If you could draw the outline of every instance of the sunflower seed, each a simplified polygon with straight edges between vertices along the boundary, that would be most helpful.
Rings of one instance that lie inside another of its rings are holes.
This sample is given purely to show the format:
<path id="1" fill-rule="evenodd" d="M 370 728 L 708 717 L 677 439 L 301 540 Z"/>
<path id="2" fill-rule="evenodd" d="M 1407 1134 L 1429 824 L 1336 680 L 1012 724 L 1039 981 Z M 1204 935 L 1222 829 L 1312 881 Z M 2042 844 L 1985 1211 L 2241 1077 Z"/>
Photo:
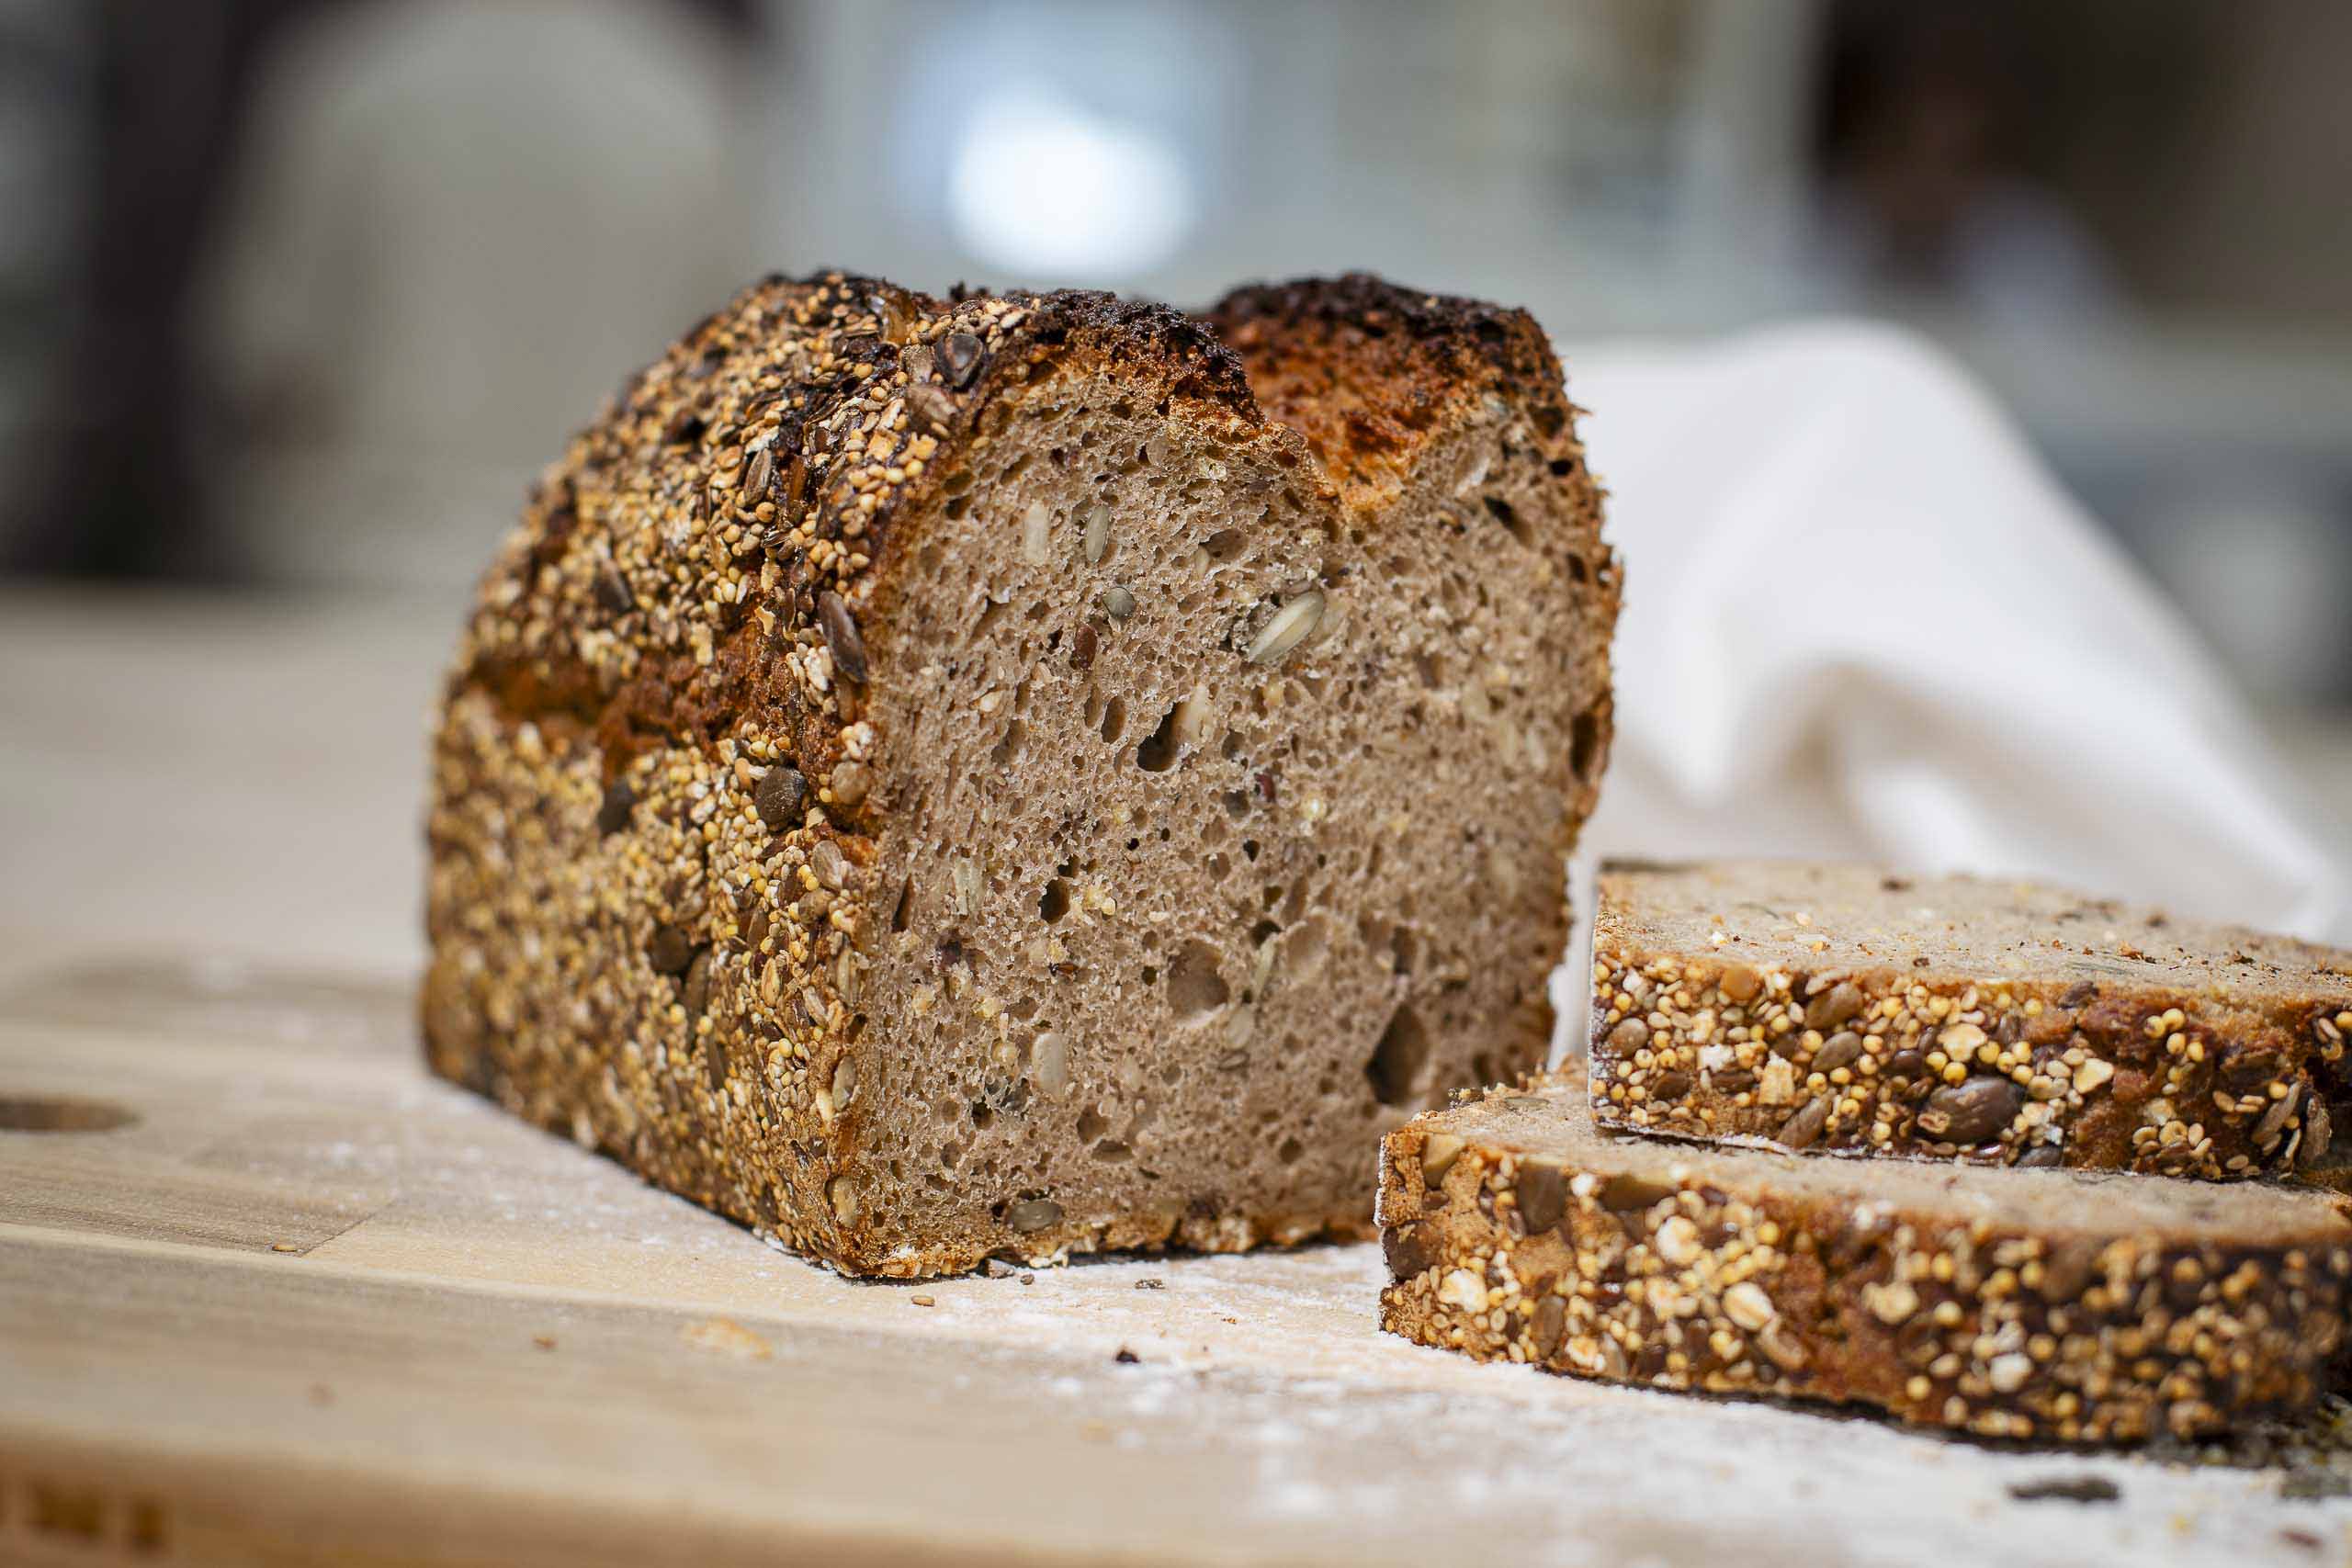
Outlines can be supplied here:
<path id="1" fill-rule="evenodd" d="M 1108 505 L 1098 502 L 1089 509 L 1084 516 L 1082 538 L 1084 555 L 1089 563 L 1100 562 L 1107 551 L 1111 522 L 1111 513 Z"/>
<path id="2" fill-rule="evenodd" d="M 970 386 L 985 357 L 985 348 L 980 339 L 969 333 L 956 333 L 948 335 L 938 346 L 936 356 L 937 365 L 948 385 L 959 390 Z"/>
<path id="3" fill-rule="evenodd" d="M 625 781 L 616 780 L 607 787 L 600 804 L 595 825 L 601 834 L 610 835 L 627 826 L 637 801 L 635 790 Z"/>
<path id="4" fill-rule="evenodd" d="M 1817 1140 L 1826 1126 L 1831 1109 L 1831 1101 L 1826 1096 L 1811 1100 L 1784 1122 L 1775 1135 L 1777 1141 L 1788 1148 L 1801 1150 L 1808 1147 Z"/>
<path id="5" fill-rule="evenodd" d="M 1804 1021 L 1808 1029 L 1827 1032 L 1849 1021 L 1862 1010 L 1863 998 L 1860 990 L 1849 982 L 1840 981 L 1822 995 L 1815 997 L 1805 1008 Z"/>
<path id="6" fill-rule="evenodd" d="M 1959 1145 L 1973 1145 L 1991 1141 L 2006 1130 L 2022 1107 L 2025 1098 L 2023 1089 L 2008 1078 L 1978 1077 L 1938 1089 L 1927 1099 L 1919 1119 L 1919 1127 L 1939 1141 Z"/>
<path id="7" fill-rule="evenodd" d="M 1243 654 L 1248 662 L 1262 664 L 1277 661 L 1299 646 L 1318 626 L 1325 610 L 1325 597 L 1319 589 L 1311 589 L 1283 604 L 1257 634 Z"/>
<path id="8" fill-rule="evenodd" d="M 1852 1031 L 1841 1031 L 1829 1038 L 1816 1054 L 1811 1065 L 1814 1070 L 1826 1073 L 1852 1065 L 1861 1054 L 1862 1043 L 1860 1036 Z"/>
<path id="9" fill-rule="evenodd" d="M 957 400 L 948 389 L 934 382 L 918 380 L 908 387 L 904 395 L 906 406 L 910 420 L 935 432 L 944 433 L 951 426 L 958 408 Z"/>
<path id="10" fill-rule="evenodd" d="M 1061 1033 L 1050 1031 L 1038 1034 L 1032 1046 L 1031 1078 L 1036 1089 L 1048 1097 L 1060 1098 L 1070 1086 L 1068 1059 L 1068 1042 Z"/>
<path id="11" fill-rule="evenodd" d="M 754 804 L 763 823 L 771 832 L 781 833 L 798 826 L 808 790 L 806 778 L 794 768 L 780 765 L 772 768 L 762 779 L 754 793 Z"/>
<path id="12" fill-rule="evenodd" d="M 1023 516 L 1022 536 L 1022 558 L 1029 565 L 1044 565 L 1048 558 L 1051 514 L 1047 507 L 1041 502 L 1030 503 Z"/>
<path id="13" fill-rule="evenodd" d="M 865 684 L 868 674 L 867 656 L 861 634 L 846 603 L 838 592 L 828 588 L 818 598 L 820 628 L 837 672 L 857 684 Z"/>

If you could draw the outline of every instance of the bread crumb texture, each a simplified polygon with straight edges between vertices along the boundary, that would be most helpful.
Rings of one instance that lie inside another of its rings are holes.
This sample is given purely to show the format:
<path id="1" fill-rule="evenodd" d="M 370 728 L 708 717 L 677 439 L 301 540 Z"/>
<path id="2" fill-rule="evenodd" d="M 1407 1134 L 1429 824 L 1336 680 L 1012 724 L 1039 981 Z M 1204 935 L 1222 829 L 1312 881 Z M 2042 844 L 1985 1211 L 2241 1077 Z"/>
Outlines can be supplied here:
<path id="1" fill-rule="evenodd" d="M 1246 291 L 1204 318 L 1089 293 L 929 296 L 829 273 L 752 287 L 629 382 L 543 477 L 478 594 L 435 724 L 424 1031 L 434 1068 L 691 1198 L 850 1272 L 916 1276 L 1105 1247 L 1236 1247 L 1370 1231 L 1362 1150 L 1449 1089 L 1535 1066 L 1549 1027 L 1543 981 L 1565 937 L 1559 863 L 1594 798 L 1612 730 L 1607 655 L 1621 581 L 1551 350 L 1525 315 L 1353 278 Z"/>

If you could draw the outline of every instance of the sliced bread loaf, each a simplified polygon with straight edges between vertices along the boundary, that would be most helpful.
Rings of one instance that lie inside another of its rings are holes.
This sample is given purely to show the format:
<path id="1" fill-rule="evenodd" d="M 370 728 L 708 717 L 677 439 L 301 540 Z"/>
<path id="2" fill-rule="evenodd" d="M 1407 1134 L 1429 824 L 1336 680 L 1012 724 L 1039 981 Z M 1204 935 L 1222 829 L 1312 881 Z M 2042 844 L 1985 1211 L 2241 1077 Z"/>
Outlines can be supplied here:
<path id="1" fill-rule="evenodd" d="M 2332 1121 L 2352 1089 L 2352 954 L 2030 885 L 1955 876 L 1920 879 L 1859 866 L 1728 862 L 1679 866 L 1619 863 L 1602 868 L 1594 947 L 1591 1060 L 1596 1116 L 1607 1127 L 1705 1139 L 1766 1141 L 1793 1149 L 2226 1178 L 2326 1168 Z"/>
<path id="2" fill-rule="evenodd" d="M 2152 1177 L 1846 1162 L 1607 1136 L 1593 1127 L 1582 1079 L 1566 1075 L 1525 1091 L 1493 1089 L 1389 1134 L 1382 1146 L 1379 1213 L 1394 1282 L 1382 1292 L 1383 1326 L 1419 1343 L 1600 1379 L 1676 1389 L 1859 1402 L 1917 1422 L 1998 1437 L 2096 1441 L 2200 1433 L 2312 1404 L 2340 1343 L 2352 1269 L 2352 1227 L 2329 1194 L 2253 1184 L 2217 1185 Z"/>
<path id="3" fill-rule="evenodd" d="M 1611 739 L 1609 649 L 1620 584 L 1551 348 L 1526 314 L 1351 278 L 1245 291 L 1204 321 L 1096 294 L 927 297 L 869 279 L 832 275 L 752 287 L 636 378 L 548 473 L 481 590 L 447 685 L 435 747 L 424 1027 L 433 1066 L 683 1193 L 851 1272 L 912 1276 L 1102 1247 L 1231 1247 L 1370 1229 L 1363 1148 L 1449 1088 L 1535 1066 L 1548 1036 L 1544 981 L 1565 942 L 1561 860 L 1593 798 Z"/>

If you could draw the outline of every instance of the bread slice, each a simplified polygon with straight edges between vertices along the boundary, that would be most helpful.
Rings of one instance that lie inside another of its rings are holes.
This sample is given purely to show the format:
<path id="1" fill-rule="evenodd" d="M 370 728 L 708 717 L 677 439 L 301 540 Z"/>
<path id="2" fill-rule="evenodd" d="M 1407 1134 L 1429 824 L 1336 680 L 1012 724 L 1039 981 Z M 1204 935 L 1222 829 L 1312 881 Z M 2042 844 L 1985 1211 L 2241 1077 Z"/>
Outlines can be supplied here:
<path id="1" fill-rule="evenodd" d="M 1379 1211 L 1394 1282 L 1381 1296 L 1383 1326 L 1419 1343 L 1591 1377 L 1674 1389 L 1860 1402 L 1915 1422 L 1997 1437 L 2098 1441 L 2199 1434 L 2313 1404 L 2340 1343 L 2352 1267 L 2352 1227 L 2329 1194 L 2256 1184 L 2219 1185 L 2122 1174 L 1867 1164 L 1606 1136 L 1593 1126 L 1582 1080 L 1566 1075 L 1527 1091 L 1495 1090 L 1417 1120 L 1383 1141 Z"/>
<path id="2" fill-rule="evenodd" d="M 2352 1027 L 2352 954 L 2236 928 L 2203 924 L 2051 888 L 1965 877 L 1917 878 L 1860 866 L 1729 862 L 1703 865 L 1604 865 L 1596 927 L 1591 1047 L 1595 1111 L 1603 1126 L 1713 1140 L 1760 1140 L 1818 1153 L 1902 1156 L 2224 1178 L 2326 1168 L 2332 1123 L 2352 1087 L 2344 1039 Z"/>
<path id="3" fill-rule="evenodd" d="M 1609 646 L 1620 585 L 1554 355 L 1527 315 L 1355 278 L 1247 290 L 1203 321 L 1094 293 L 930 296 L 831 273 L 753 286 L 640 375 L 548 472 L 481 589 L 436 726 L 424 1026 L 434 1067 L 693 1198 L 850 1272 L 910 1276 L 1104 1247 L 1233 1247 L 1370 1230 L 1365 1143 L 1454 1087 L 1535 1066 L 1547 1040 L 1544 981 L 1564 943 L 1563 857 L 1592 801 L 1611 740 Z"/>

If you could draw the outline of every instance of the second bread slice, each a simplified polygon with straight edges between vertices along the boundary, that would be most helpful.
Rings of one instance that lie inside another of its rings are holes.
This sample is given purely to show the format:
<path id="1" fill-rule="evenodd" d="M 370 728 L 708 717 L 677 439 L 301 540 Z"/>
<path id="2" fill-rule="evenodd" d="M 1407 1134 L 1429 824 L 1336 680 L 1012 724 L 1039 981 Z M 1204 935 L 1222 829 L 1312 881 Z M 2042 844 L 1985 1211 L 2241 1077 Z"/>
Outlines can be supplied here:
<path id="1" fill-rule="evenodd" d="M 1592 1126 L 1582 1080 L 1570 1076 L 1526 1093 L 1498 1089 L 1393 1132 L 1383 1143 L 1378 1214 L 1394 1281 L 1382 1294 L 1382 1325 L 1415 1342 L 1596 1378 L 1675 1389 L 1860 1402 L 1912 1421 L 2002 1437 L 2104 1442 L 2207 1432 L 2311 1405 L 2340 1343 L 2352 1262 L 2352 1225 L 2324 1193 L 2120 1175 L 1856 1163 L 1605 1136 Z"/>

